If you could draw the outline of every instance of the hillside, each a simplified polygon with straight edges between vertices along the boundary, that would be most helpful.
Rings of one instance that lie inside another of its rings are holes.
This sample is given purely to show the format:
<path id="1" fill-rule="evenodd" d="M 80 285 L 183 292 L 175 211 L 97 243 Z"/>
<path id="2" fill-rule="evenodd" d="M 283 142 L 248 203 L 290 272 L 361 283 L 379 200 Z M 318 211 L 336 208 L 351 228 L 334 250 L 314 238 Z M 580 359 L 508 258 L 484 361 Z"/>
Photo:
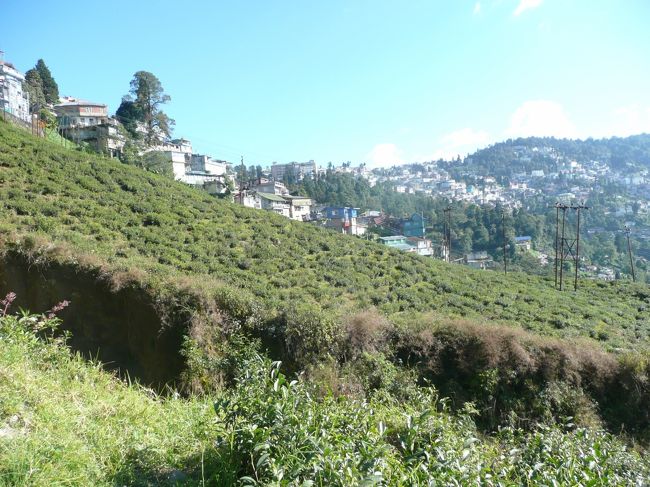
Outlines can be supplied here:
<path id="1" fill-rule="evenodd" d="M 556 155 L 579 162 L 599 161 L 619 171 L 631 172 L 650 168 L 650 133 L 625 137 L 615 137 L 600 139 L 559 139 L 551 137 L 535 137 L 519 138 L 497 143 L 473 153 L 458 170 L 498 176 L 509 176 L 512 172 L 542 170 L 548 173 L 556 170 L 556 161 L 545 152 L 538 149 L 552 149 Z M 530 158 L 524 162 L 518 161 L 517 153 L 521 153 L 523 147 L 531 151 L 534 147 L 536 152 L 530 152 Z"/>
<path id="2" fill-rule="evenodd" d="M 650 474 L 649 462 L 607 433 L 565 425 L 557 427 L 539 427 L 529 432 L 513 427 L 503 428 L 496 437 L 481 436 L 473 425 L 471 408 L 453 416 L 431 389 L 424 389 L 410 400 L 398 403 L 386 397 L 376 397 L 369 402 L 350 399 L 313 399 L 304 383 L 289 382 L 276 365 L 257 358 L 247 362 L 247 372 L 233 389 L 203 398 L 162 398 L 141 387 L 124 384 L 98 367 L 70 354 L 60 341 L 36 339 L 35 330 L 48 333 L 60 321 L 36 315 L 0 316 L 0 486 L 39 485 L 97 486 L 122 485 L 306 485 L 311 480 L 317 485 L 347 486 L 366 485 L 422 485 L 433 479 L 447 485 L 490 484 L 498 479 L 501 485 L 545 484 L 643 485 Z"/>
<path id="3" fill-rule="evenodd" d="M 607 427 L 642 438 L 650 421 L 647 359 L 643 357 L 650 345 L 650 290 L 644 284 L 583 282 L 578 292 L 556 292 L 552 281 L 518 273 L 508 274 L 486 273 L 394 251 L 381 246 L 222 201 L 177 182 L 114 161 L 61 148 L 0 123 L 0 198 L 3 214 L 0 230 L 3 254 L 0 291 L 16 291 L 21 307 L 46 310 L 52 303 L 69 298 L 73 303 L 62 315 L 65 328 L 72 332 L 71 346 L 157 388 L 169 383 L 185 392 L 205 392 L 232 384 L 246 362 L 259 353 L 284 361 L 289 372 L 304 371 L 325 392 L 363 397 L 381 390 L 400 398 L 410 385 L 433 383 L 458 408 L 471 399 L 479 409 L 479 427 L 493 430 L 515 412 L 523 417 L 554 420 L 566 415 L 602 420 Z"/>
<path id="4" fill-rule="evenodd" d="M 138 278 L 154 288 L 173 275 L 196 276 L 197 280 L 247 290 L 264 308 L 265 320 L 272 320 L 296 302 L 340 315 L 373 306 L 395 318 L 413 313 L 437 312 L 458 317 L 481 317 L 515 324 L 530 330 L 556 336 L 591 336 L 599 332 L 601 340 L 612 347 L 635 349 L 648 348 L 650 328 L 647 314 L 638 309 L 646 305 L 646 287 L 621 283 L 609 284 L 584 281 L 578 294 L 556 292 L 551 282 L 517 273 L 506 278 L 495 273 L 484 273 L 410 255 L 275 216 L 218 200 L 184 185 L 111 161 L 67 150 L 27 136 L 4 125 L 0 129 L 0 198 L 4 217 L 0 227 L 6 246 L 38 252 L 37 242 L 56 244 L 55 248 L 43 246 L 49 258 L 67 259 L 68 253 L 90 255 L 110 272 L 138 269 Z M 18 235 L 33 237 L 16 245 Z"/>

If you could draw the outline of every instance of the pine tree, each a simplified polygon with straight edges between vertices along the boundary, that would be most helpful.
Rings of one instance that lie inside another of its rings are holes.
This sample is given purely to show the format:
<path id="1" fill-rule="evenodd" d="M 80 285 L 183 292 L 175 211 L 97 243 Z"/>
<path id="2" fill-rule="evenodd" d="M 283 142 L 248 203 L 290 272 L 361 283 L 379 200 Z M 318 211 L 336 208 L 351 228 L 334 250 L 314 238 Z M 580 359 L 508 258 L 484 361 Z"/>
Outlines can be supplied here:
<path id="1" fill-rule="evenodd" d="M 156 143 L 164 137 L 170 137 L 174 121 L 163 112 L 160 107 L 172 99 L 165 92 L 158 78 L 150 72 L 143 71 L 139 71 L 135 73 L 130 85 L 131 89 L 130 91 L 134 98 L 134 104 L 141 113 L 143 122 L 146 130 L 145 141 L 147 145 L 152 145 Z"/>
<path id="2" fill-rule="evenodd" d="M 35 69 L 38 73 L 41 79 L 43 92 L 45 97 L 45 101 L 49 104 L 55 104 L 59 102 L 59 91 L 58 86 L 49 69 L 45 64 L 43 60 L 39 59 L 36 64 Z"/>
<path id="3" fill-rule="evenodd" d="M 30 113 L 34 113 L 45 107 L 46 103 L 42 80 L 37 70 L 35 69 L 29 69 L 25 75 L 25 79 L 24 90 L 28 92 L 30 97 Z"/>

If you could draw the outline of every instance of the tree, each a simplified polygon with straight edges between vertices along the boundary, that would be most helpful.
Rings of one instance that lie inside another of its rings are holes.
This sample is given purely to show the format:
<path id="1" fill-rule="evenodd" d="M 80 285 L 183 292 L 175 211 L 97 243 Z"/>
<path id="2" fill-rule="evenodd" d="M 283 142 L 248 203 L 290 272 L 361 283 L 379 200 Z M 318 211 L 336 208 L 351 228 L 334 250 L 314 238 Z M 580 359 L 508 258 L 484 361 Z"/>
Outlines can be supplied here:
<path id="1" fill-rule="evenodd" d="M 132 140 L 127 140 L 120 157 L 121 161 L 126 164 L 132 165 L 141 169 L 169 177 L 173 177 L 173 171 L 171 162 L 164 152 L 155 151 L 151 151 L 140 154 L 140 147 Z"/>
<path id="2" fill-rule="evenodd" d="M 137 130 L 138 126 L 138 123 L 144 123 L 144 119 L 142 111 L 138 105 L 133 100 L 131 96 L 128 95 L 123 97 L 120 105 L 115 114 L 116 118 L 120 121 L 131 137 L 138 139 L 140 135 Z"/>
<path id="3" fill-rule="evenodd" d="M 35 113 L 44 108 L 47 102 L 44 93 L 42 80 L 37 70 L 34 68 L 27 71 L 25 75 L 25 81 L 23 87 L 29 94 L 30 100 L 30 113 Z"/>
<path id="4" fill-rule="evenodd" d="M 141 112 L 141 120 L 145 127 L 145 144 L 152 145 L 157 142 L 163 137 L 170 137 L 172 128 L 175 122 L 171 119 L 161 110 L 160 106 L 171 100 L 170 96 L 164 93 L 164 90 L 158 78 L 150 72 L 144 71 L 139 71 L 135 73 L 130 84 L 131 88 L 130 92 L 134 98 L 133 102 L 137 110 Z"/>
<path id="5" fill-rule="evenodd" d="M 241 185 L 245 184 L 248 180 L 248 171 L 242 159 L 242 161 L 237 170 L 237 180 L 240 185 Z"/>
<path id="6" fill-rule="evenodd" d="M 42 82 L 42 88 L 46 102 L 49 104 L 55 104 L 59 102 L 59 91 L 58 86 L 49 69 L 45 64 L 43 60 L 39 59 L 36 64 L 35 69 L 38 73 Z"/>

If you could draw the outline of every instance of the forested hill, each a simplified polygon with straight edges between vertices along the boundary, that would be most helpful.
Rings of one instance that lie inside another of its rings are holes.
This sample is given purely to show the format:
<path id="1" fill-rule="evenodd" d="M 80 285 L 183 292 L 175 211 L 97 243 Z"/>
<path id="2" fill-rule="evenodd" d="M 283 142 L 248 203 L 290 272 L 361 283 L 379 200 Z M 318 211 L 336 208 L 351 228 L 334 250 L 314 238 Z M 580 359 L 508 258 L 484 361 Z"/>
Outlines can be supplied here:
<path id="1" fill-rule="evenodd" d="M 609 165 L 612 169 L 620 171 L 633 171 L 650 167 L 650 134 L 642 134 L 623 138 L 615 137 L 604 139 L 559 139 L 551 137 L 535 137 L 511 139 L 501 142 L 480 150 L 468 156 L 460 166 L 457 161 L 449 162 L 444 165 L 452 169 L 474 172 L 476 174 L 499 176 L 508 176 L 515 172 L 528 172 L 540 169 L 549 172 L 557 171 L 557 159 L 581 162 L 597 161 Z"/>

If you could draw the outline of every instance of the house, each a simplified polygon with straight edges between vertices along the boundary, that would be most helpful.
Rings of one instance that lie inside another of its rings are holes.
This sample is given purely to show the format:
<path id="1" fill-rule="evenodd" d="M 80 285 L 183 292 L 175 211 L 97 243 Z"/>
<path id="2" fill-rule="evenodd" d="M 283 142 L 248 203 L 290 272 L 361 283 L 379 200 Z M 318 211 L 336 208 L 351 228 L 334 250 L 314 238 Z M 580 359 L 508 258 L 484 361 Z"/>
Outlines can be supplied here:
<path id="1" fill-rule="evenodd" d="M 486 251 L 480 251 L 476 252 L 473 252 L 465 255 L 465 261 L 466 265 L 476 269 L 487 269 L 493 265 L 493 260 Z"/>
<path id="2" fill-rule="evenodd" d="M 359 208 L 343 207 L 325 207 L 326 226 L 335 229 L 340 232 L 352 235 L 365 235 L 366 227 L 358 224 L 357 219 Z"/>
<path id="3" fill-rule="evenodd" d="M 311 212 L 312 200 L 309 198 L 301 196 L 293 196 L 286 194 L 288 195 L 282 195 L 283 199 L 289 203 L 289 218 L 299 221 L 306 221 L 310 219 Z"/>
<path id="4" fill-rule="evenodd" d="M 532 237 L 528 236 L 516 236 L 515 239 L 515 244 L 517 249 L 523 251 L 530 251 L 532 248 Z"/>
<path id="5" fill-rule="evenodd" d="M 287 188 L 282 182 L 278 181 L 273 181 L 265 180 L 252 185 L 249 189 L 254 191 L 266 193 L 270 193 L 278 195 L 285 195 L 289 194 L 289 190 Z"/>
<path id="6" fill-rule="evenodd" d="M 100 124 L 106 121 L 108 117 L 108 110 L 107 105 L 88 101 L 71 97 L 62 97 L 60 103 L 54 106 L 54 110 L 57 116 L 59 123 L 59 127 L 63 129 L 69 129 Z"/>
<path id="7" fill-rule="evenodd" d="M 397 249 L 405 252 L 416 253 L 418 249 L 413 245 L 408 242 L 406 237 L 402 235 L 395 235 L 393 236 L 379 237 L 380 243 L 388 247 Z"/>
<path id="8" fill-rule="evenodd" d="M 433 256 L 434 252 L 431 240 L 429 239 L 418 237 L 407 237 L 407 243 L 414 247 L 417 254 L 423 256 Z"/>
<path id="9" fill-rule="evenodd" d="M 420 213 L 414 213 L 410 218 L 402 220 L 402 231 L 404 236 L 411 237 L 424 237 L 425 233 L 424 218 Z"/>
<path id="10" fill-rule="evenodd" d="M 213 160 L 209 155 L 191 154 L 190 161 L 190 169 L 194 172 L 202 172 L 212 176 L 225 176 L 229 171 L 230 162 L 220 160 Z"/>
<path id="11" fill-rule="evenodd" d="M 31 119 L 29 110 L 30 104 L 29 93 L 23 90 L 23 84 L 25 80 L 24 75 L 15 68 L 14 65 L 1 59 L 2 52 L 0 50 L 0 112 L 9 114 L 25 123 L 30 123 Z"/>
<path id="12" fill-rule="evenodd" d="M 96 103 L 71 97 L 63 97 L 60 103 L 54 106 L 54 111 L 57 117 L 59 128 L 64 137 L 77 143 L 87 143 L 99 152 L 104 152 L 115 158 L 121 153 L 125 143 L 125 139 L 119 129 L 120 124 L 117 120 L 108 116 L 108 107 L 104 104 Z"/>
<path id="13" fill-rule="evenodd" d="M 266 210 L 272 211 L 280 215 L 290 218 L 291 214 L 290 203 L 285 200 L 282 196 L 270 193 L 255 192 L 255 193 L 259 200 L 259 208 Z"/>

